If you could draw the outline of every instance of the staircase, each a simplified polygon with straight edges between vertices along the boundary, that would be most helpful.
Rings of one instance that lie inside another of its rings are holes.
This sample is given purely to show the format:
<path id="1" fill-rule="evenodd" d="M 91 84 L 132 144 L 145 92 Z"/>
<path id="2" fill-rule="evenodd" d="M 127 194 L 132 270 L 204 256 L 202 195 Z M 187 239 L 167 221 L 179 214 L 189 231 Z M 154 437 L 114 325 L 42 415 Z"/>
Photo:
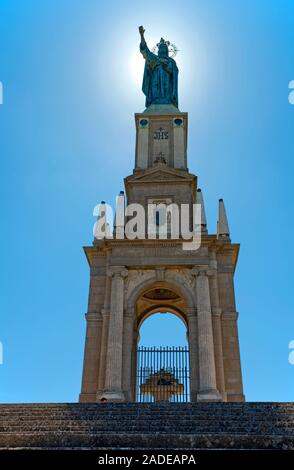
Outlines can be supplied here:
<path id="1" fill-rule="evenodd" d="M 72 448 L 95 449 L 103 448 L 164 449 L 202 449 L 206 448 L 227 449 L 294 449 L 294 403 L 255 403 L 180 403 L 176 404 L 166 403 L 114 403 L 96 404 L 92 403 L 48 404 L 24 404 L 0 405 L 0 449 L 9 448 L 57 448 L 61 449 Z"/>

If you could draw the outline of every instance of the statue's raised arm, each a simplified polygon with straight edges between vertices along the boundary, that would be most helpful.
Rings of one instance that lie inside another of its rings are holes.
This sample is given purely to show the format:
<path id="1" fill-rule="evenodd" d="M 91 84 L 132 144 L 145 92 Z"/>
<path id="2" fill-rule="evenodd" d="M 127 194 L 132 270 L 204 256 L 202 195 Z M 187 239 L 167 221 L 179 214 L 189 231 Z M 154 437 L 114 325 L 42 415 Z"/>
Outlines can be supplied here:
<path id="1" fill-rule="evenodd" d="M 145 31 L 143 26 L 139 26 L 139 31 L 141 39 L 140 46 L 140 50 L 145 60 L 145 67 L 142 88 L 142 90 L 146 97 L 146 108 L 152 104 L 172 104 L 177 107 L 178 105 L 178 69 L 175 61 L 169 55 L 168 43 L 162 38 L 157 45 L 158 49 L 158 53 L 157 55 L 150 51 L 147 45 L 144 35 Z"/>
<path id="2" fill-rule="evenodd" d="M 139 31 L 141 38 L 141 44 L 145 44 L 146 46 L 145 36 L 144 38 L 145 28 L 144 30 L 143 26 L 139 26 Z"/>
<path id="3" fill-rule="evenodd" d="M 154 67 L 159 61 L 159 60 L 158 56 L 154 54 L 150 51 L 148 47 L 144 36 L 145 30 L 142 25 L 141 27 L 140 25 L 139 30 L 140 35 L 141 39 L 140 46 L 140 51 L 142 54 L 144 58 L 149 64 L 149 66 Z"/>

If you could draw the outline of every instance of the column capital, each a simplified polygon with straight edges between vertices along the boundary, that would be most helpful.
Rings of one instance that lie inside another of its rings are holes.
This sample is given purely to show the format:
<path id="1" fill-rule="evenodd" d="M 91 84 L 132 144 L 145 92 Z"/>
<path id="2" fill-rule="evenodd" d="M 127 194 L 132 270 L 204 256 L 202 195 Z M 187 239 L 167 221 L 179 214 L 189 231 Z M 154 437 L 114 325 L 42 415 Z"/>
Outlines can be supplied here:
<path id="1" fill-rule="evenodd" d="M 135 307 L 131 306 L 127 306 L 126 310 L 124 314 L 124 316 L 130 318 L 134 318 L 135 316 Z"/>
<path id="2" fill-rule="evenodd" d="M 101 310 L 101 314 L 103 318 L 110 316 L 108 315 L 110 314 L 108 309 L 102 308 Z"/>
<path id="3" fill-rule="evenodd" d="M 101 317 L 100 313 L 94 312 L 87 312 L 85 315 L 86 320 L 89 321 L 101 321 Z"/>
<path id="4" fill-rule="evenodd" d="M 163 267 L 156 267 L 155 270 L 156 280 L 159 281 L 164 281 L 165 277 L 165 269 L 167 268 Z"/>
<path id="5" fill-rule="evenodd" d="M 211 276 L 214 274 L 214 270 L 209 267 L 210 266 L 204 265 L 206 266 L 194 266 L 191 270 L 191 274 L 196 277 L 199 276 Z"/>
<path id="6" fill-rule="evenodd" d="M 235 322 L 238 318 L 238 312 L 234 311 L 224 311 L 222 314 L 222 320 L 235 320 Z"/>
<path id="7" fill-rule="evenodd" d="M 187 315 L 188 319 L 195 318 L 197 318 L 197 309 L 195 308 L 187 308 L 186 313 L 186 317 Z"/>
<path id="8" fill-rule="evenodd" d="M 113 266 L 109 268 L 107 274 L 108 276 L 117 278 L 119 277 L 126 278 L 128 275 L 128 269 L 124 266 Z"/>
<path id="9" fill-rule="evenodd" d="M 217 307 L 212 307 L 212 315 L 215 317 L 221 317 L 222 311 L 222 309 Z"/>
<path id="10" fill-rule="evenodd" d="M 218 267 L 217 260 L 212 259 L 210 262 L 210 270 L 211 270 L 215 273 L 217 270 L 217 265 Z"/>

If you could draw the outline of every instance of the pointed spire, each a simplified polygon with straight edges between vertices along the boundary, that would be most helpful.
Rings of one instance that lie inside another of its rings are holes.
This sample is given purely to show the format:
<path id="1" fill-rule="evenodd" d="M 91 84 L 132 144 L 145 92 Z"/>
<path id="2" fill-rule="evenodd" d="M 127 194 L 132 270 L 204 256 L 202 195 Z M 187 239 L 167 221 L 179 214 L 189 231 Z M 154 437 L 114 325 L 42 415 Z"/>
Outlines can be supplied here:
<path id="1" fill-rule="evenodd" d="M 219 199 L 218 221 L 217 226 L 217 234 L 218 238 L 221 237 L 229 237 L 230 235 L 229 227 L 226 212 L 224 203 L 223 199 Z"/>
<path id="2" fill-rule="evenodd" d="M 98 216 L 97 217 L 96 223 L 94 225 L 94 231 L 93 229 L 94 239 L 93 244 L 97 244 L 100 241 L 105 238 L 106 229 L 107 211 L 107 207 L 106 202 L 102 199 L 101 203 L 94 207 L 94 215 Z"/>
<path id="3" fill-rule="evenodd" d="M 207 223 L 205 209 L 203 195 L 201 189 L 197 189 L 196 202 L 196 203 L 201 205 L 201 231 L 207 233 Z"/>
<path id="4" fill-rule="evenodd" d="M 125 213 L 125 198 L 124 191 L 120 191 L 119 195 L 117 196 L 116 207 L 116 211 L 114 223 L 114 234 L 117 239 L 124 239 L 124 235 Z"/>
<path id="5" fill-rule="evenodd" d="M 98 222 L 101 218 L 106 217 L 106 202 L 103 200 L 100 202 L 99 209 L 97 217 L 97 220 Z"/>

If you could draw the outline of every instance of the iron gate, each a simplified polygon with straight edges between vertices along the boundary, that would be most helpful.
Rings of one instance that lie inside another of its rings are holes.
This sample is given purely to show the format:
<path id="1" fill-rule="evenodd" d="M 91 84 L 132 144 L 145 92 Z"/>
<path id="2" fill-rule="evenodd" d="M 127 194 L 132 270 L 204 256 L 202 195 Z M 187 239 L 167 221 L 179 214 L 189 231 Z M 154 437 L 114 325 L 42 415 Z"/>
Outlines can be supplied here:
<path id="1" fill-rule="evenodd" d="M 181 402 L 186 402 L 190 401 L 190 376 L 189 351 L 189 347 L 162 347 L 158 348 L 152 347 L 140 347 L 137 351 L 137 389 L 136 393 L 138 402 L 154 402 L 158 401 Z"/>

